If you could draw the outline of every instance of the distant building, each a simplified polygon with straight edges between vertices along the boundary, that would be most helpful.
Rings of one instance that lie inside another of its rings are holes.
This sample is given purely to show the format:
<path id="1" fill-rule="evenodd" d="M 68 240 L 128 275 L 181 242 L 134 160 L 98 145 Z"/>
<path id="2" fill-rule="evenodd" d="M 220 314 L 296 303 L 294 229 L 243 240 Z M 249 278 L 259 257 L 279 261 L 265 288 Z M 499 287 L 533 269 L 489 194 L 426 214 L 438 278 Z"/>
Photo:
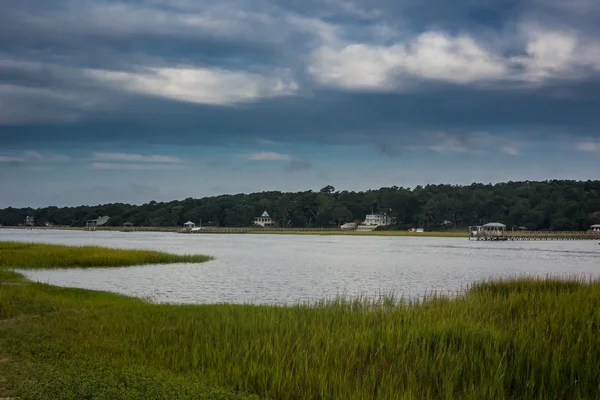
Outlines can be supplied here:
<path id="1" fill-rule="evenodd" d="M 187 228 L 191 229 L 195 227 L 196 225 L 195 223 L 191 221 L 186 221 L 188 222 L 184 223 L 184 227 Z"/>
<path id="2" fill-rule="evenodd" d="M 35 221 L 33 216 L 26 216 L 24 225 L 27 226 L 35 226 Z"/>
<path id="3" fill-rule="evenodd" d="M 274 221 L 273 220 L 265 210 L 262 215 L 260 217 L 256 217 L 254 220 L 254 224 L 257 225 L 264 227 L 270 227 L 274 225 Z"/>
<path id="4" fill-rule="evenodd" d="M 590 230 L 595 231 L 600 231 L 600 224 L 594 224 L 596 225 L 592 225 L 590 228 Z"/>
<path id="5" fill-rule="evenodd" d="M 340 229 L 343 230 L 356 230 L 358 227 L 357 223 L 353 222 L 349 222 L 351 223 L 346 223 L 342 225 L 341 225 Z"/>
<path id="6" fill-rule="evenodd" d="M 473 226 L 469 227 L 470 237 L 479 238 L 479 237 L 488 238 L 502 238 L 502 240 L 506 240 L 506 225 L 498 222 L 492 222 L 479 226 Z"/>
<path id="7" fill-rule="evenodd" d="M 389 216 L 385 213 L 377 213 L 375 214 L 367 214 L 363 223 L 363 225 L 372 226 L 384 226 L 393 224 L 394 222 L 393 218 Z"/>
<path id="8" fill-rule="evenodd" d="M 102 226 L 106 224 L 110 218 L 109 216 L 104 216 L 102 217 L 97 219 L 89 220 L 86 221 L 86 227 L 95 227 Z"/>

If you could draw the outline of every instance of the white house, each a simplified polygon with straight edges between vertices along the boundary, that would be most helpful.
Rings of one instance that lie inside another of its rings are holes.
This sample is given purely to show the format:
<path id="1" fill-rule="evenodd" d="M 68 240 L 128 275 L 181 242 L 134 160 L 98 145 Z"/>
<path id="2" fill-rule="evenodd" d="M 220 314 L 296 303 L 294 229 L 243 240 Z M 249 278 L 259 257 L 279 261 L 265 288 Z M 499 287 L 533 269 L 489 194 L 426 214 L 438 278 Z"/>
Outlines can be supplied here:
<path id="1" fill-rule="evenodd" d="M 265 210 L 262 215 L 259 217 L 255 217 L 254 222 L 254 224 L 264 227 L 269 227 L 274 225 L 274 221 L 273 220 Z"/>
<path id="2" fill-rule="evenodd" d="M 393 218 L 384 213 L 378 213 L 376 214 L 367 214 L 364 223 L 363 221 L 363 225 L 372 226 L 376 226 L 389 225 L 393 224 Z"/>
<path id="3" fill-rule="evenodd" d="M 594 224 L 596 225 L 592 225 L 590 228 L 590 230 L 595 231 L 600 231 L 600 224 Z"/>
<path id="4" fill-rule="evenodd" d="M 86 227 L 93 227 L 102 226 L 106 224 L 109 221 L 110 217 L 108 216 L 104 216 L 102 217 L 97 219 L 91 220 L 87 220 L 86 223 Z"/>
<path id="5" fill-rule="evenodd" d="M 195 228 L 195 223 L 191 221 L 187 221 L 184 225 L 185 228 L 189 228 L 190 229 Z"/>

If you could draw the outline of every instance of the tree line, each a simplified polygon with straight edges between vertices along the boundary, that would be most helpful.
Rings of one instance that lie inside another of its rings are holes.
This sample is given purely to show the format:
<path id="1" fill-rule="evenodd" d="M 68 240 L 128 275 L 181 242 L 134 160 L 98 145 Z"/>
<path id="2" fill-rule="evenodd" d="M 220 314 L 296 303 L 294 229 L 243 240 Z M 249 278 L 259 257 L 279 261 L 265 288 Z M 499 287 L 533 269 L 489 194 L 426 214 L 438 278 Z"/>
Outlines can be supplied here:
<path id="1" fill-rule="evenodd" d="M 93 206 L 29 208 L 7 208 L 0 210 L 0 224 L 7 226 L 23 225 L 27 216 L 33 216 L 37 225 L 85 226 L 85 221 L 109 215 L 108 226 L 120 226 L 128 221 L 137 226 L 179 226 L 189 220 L 197 224 L 226 227 L 243 227 L 252 225 L 254 218 L 267 211 L 279 227 L 335 227 L 347 222 L 361 221 L 370 212 L 385 212 L 397 222 L 387 229 L 403 229 L 409 227 L 421 227 L 432 230 L 464 227 L 493 221 L 505 223 L 508 227 L 524 227 L 534 230 L 587 230 L 590 225 L 600 223 L 600 181 L 551 180 L 538 182 L 528 181 L 492 184 L 450 185 L 446 184 L 419 186 L 412 189 L 394 186 L 359 192 L 335 189 L 331 184 L 319 190 L 290 193 L 272 191 L 248 194 L 226 195 L 166 202 L 151 201 L 142 205 L 134 205 L 118 203 Z"/>

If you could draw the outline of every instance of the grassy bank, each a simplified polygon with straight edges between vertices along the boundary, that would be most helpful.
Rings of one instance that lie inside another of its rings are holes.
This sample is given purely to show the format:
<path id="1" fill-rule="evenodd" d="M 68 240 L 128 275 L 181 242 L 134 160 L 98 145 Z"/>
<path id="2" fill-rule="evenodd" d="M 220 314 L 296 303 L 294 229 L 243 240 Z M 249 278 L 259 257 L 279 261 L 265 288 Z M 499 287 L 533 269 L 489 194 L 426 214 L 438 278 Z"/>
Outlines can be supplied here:
<path id="1" fill-rule="evenodd" d="M 91 246 L 76 247 L 44 244 L 8 242 L 0 242 L 0 268 L 6 267 L 26 269 L 31 268 L 67 268 L 108 267 L 189 262 L 203 262 L 211 259 L 210 257 L 201 255 L 176 255 L 162 252 L 142 250 L 129 250 L 113 249 Z"/>
<path id="2" fill-rule="evenodd" d="M 420 303 L 405 304 L 389 299 L 376 302 L 361 299 L 353 302 L 335 301 L 289 307 L 230 305 L 178 306 L 150 304 L 141 300 L 100 292 L 61 288 L 29 282 L 19 285 L 0 283 L 0 396 L 19 396 L 24 399 L 145 399 L 149 398 L 182 399 L 534 399 L 556 398 L 583 399 L 596 398 L 600 388 L 600 284 L 593 282 L 528 279 L 475 284 L 463 297 L 455 300 L 433 299 Z"/>

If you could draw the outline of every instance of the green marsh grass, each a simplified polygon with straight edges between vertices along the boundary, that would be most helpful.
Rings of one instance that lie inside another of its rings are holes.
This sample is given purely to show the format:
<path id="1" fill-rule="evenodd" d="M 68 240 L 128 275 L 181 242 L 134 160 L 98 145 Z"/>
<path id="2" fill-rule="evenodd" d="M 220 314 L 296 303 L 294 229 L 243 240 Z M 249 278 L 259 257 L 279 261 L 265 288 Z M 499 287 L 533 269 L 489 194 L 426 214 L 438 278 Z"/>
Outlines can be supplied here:
<path id="1" fill-rule="evenodd" d="M 196 263 L 207 261 L 212 258 L 202 255 L 176 255 L 162 252 L 143 250 L 133 250 L 111 249 L 93 246 L 67 246 L 31 243 L 0 242 L 0 268 L 7 267 L 25 269 L 69 268 L 105 267 L 128 266 L 150 264 L 156 264 L 179 263 L 183 262 Z"/>
<path id="2" fill-rule="evenodd" d="M 87 398 L 110 399 L 158 398 L 207 399 L 594 399 L 600 391 L 600 283 L 583 279 L 564 280 L 547 277 L 476 283 L 453 300 L 433 295 L 426 300 L 403 301 L 389 297 L 378 300 L 341 298 L 288 307 L 240 305 L 164 305 L 102 292 L 60 288 L 44 284 L 0 285 L 0 377 L 0 396 L 42 399 L 70 399 Z"/>

